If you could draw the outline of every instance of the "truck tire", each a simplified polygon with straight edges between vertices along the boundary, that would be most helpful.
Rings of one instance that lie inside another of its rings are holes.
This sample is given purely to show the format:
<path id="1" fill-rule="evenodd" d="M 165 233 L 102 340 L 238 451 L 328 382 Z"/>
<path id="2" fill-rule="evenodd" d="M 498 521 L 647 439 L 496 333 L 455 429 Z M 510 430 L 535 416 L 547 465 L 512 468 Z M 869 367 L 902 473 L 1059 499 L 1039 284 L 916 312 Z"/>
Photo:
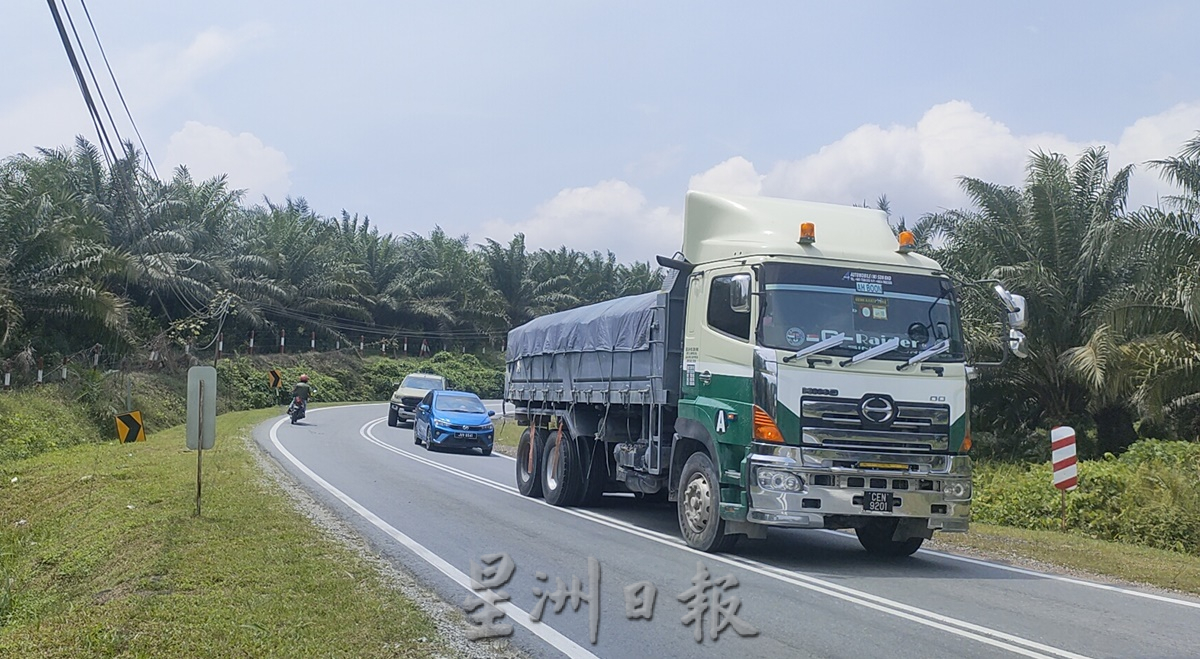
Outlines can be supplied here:
<path id="1" fill-rule="evenodd" d="M 516 462 L 516 477 L 518 489 L 523 496 L 535 498 L 541 497 L 543 492 L 541 478 L 542 452 L 544 448 L 544 441 L 537 441 L 542 438 L 543 433 L 536 432 L 530 427 L 525 429 L 521 435 L 517 449 Z"/>
<path id="2" fill-rule="evenodd" d="M 541 482 L 543 494 L 547 503 L 557 507 L 570 507 L 578 504 L 582 496 L 583 482 L 576 442 L 565 428 L 561 428 L 557 431 L 550 433 L 545 442 L 541 472 Z"/>
<path id="3" fill-rule="evenodd" d="M 689 546 L 705 552 L 726 552 L 732 550 L 740 536 L 725 534 L 725 521 L 720 517 L 719 480 L 711 459 L 706 453 L 699 451 L 692 454 L 684 464 L 679 481 L 677 514 L 682 536 Z"/>
<path id="4" fill-rule="evenodd" d="M 396 410 L 389 408 L 387 422 L 390 427 L 397 427 L 401 424 L 399 424 L 398 414 Z"/>
<path id="5" fill-rule="evenodd" d="M 857 527 L 855 531 L 860 543 L 867 552 L 874 555 L 888 557 L 905 557 L 910 556 L 920 548 L 924 539 L 920 537 L 909 538 L 905 540 L 893 540 L 893 535 L 900 520 L 894 519 L 878 519 L 868 520 L 863 526 Z"/>

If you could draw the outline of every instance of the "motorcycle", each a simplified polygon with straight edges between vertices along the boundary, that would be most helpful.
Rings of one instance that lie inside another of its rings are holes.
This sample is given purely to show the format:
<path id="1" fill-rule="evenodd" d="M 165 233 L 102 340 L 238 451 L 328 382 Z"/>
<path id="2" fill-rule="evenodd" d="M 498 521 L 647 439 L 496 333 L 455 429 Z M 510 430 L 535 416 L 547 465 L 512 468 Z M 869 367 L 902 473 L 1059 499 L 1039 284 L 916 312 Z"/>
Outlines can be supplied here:
<path id="1" fill-rule="evenodd" d="M 301 419 L 305 418 L 306 412 L 306 402 L 298 396 L 294 398 L 288 409 L 287 413 L 291 420 L 291 424 L 295 424 Z"/>

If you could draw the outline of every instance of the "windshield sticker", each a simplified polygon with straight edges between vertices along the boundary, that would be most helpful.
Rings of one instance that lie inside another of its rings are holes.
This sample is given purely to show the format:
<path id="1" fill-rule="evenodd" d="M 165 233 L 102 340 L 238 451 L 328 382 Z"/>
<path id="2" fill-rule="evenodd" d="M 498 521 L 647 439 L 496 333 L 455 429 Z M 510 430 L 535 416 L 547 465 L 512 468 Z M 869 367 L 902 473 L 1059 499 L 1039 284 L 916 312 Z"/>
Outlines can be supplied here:
<path id="1" fill-rule="evenodd" d="M 843 280 L 852 281 L 859 283 L 873 283 L 881 286 L 885 285 L 890 286 L 893 282 L 891 274 L 877 273 L 854 272 L 852 271 L 847 273 L 843 276 Z"/>
<path id="2" fill-rule="evenodd" d="M 801 346 L 806 340 L 806 334 L 800 327 L 791 327 L 786 332 L 785 339 L 790 346 Z"/>
<path id="3" fill-rule="evenodd" d="M 882 284 L 865 282 L 855 282 L 857 292 L 872 294 L 883 294 L 883 288 Z"/>
<path id="4" fill-rule="evenodd" d="M 884 297 L 878 298 L 864 297 L 856 296 L 854 299 L 855 313 L 861 316 L 865 319 L 878 320 L 888 320 L 888 309 L 889 299 Z"/>

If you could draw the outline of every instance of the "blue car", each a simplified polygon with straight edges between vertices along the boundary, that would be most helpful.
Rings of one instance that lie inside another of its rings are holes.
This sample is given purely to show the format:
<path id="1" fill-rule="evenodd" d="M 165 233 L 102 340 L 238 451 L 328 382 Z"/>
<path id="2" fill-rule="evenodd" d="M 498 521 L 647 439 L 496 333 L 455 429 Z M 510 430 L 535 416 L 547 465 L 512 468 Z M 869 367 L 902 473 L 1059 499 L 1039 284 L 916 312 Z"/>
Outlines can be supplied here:
<path id="1" fill-rule="evenodd" d="M 490 418 L 496 412 L 488 410 L 475 393 L 447 390 L 436 390 L 428 393 L 417 406 L 414 422 L 414 441 L 432 451 L 436 448 L 479 448 L 484 456 L 491 455 L 494 439 L 494 427 Z"/>

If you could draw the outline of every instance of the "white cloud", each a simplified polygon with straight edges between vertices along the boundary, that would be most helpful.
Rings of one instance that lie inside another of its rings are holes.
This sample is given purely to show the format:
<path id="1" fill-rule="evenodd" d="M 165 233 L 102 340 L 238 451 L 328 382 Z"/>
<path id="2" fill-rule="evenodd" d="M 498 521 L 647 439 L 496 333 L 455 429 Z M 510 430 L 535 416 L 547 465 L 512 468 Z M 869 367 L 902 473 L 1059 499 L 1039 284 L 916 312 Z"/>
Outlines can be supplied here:
<path id="1" fill-rule="evenodd" d="M 1015 134 L 1008 126 L 977 110 L 962 100 L 932 106 L 914 125 L 864 125 L 813 153 L 795 160 L 779 161 L 761 169 L 744 156 L 737 155 L 689 178 L 689 189 L 744 195 L 767 195 L 843 204 L 873 202 L 882 194 L 888 195 L 894 214 L 913 220 L 925 213 L 970 205 L 959 186 L 959 176 L 969 176 L 1000 184 L 1021 185 L 1029 155 L 1036 151 L 1064 153 L 1073 160 L 1091 144 L 1109 149 L 1111 173 L 1130 162 L 1137 165 L 1129 197 L 1130 208 L 1155 203 L 1156 196 L 1174 192 L 1142 163 L 1173 154 L 1200 126 L 1200 101 L 1178 105 L 1159 114 L 1143 117 L 1125 129 L 1115 144 L 1101 140 L 1078 142 L 1056 133 Z M 620 258 L 646 260 L 657 254 L 671 254 L 681 246 L 681 210 L 650 205 L 640 190 L 621 180 L 608 180 L 589 187 L 565 189 L 538 207 L 530 218 L 513 222 L 498 219 L 485 223 L 483 234 L 500 240 L 522 231 L 531 247 L 555 248 L 564 244 L 577 250 L 612 249 Z"/>
<path id="2" fill-rule="evenodd" d="M 754 196 L 762 192 L 764 176 L 758 173 L 752 163 L 743 157 L 736 156 L 719 164 L 700 174 L 692 176 L 689 181 L 689 189 L 707 192 Z"/>
<path id="3" fill-rule="evenodd" d="M 1200 126 L 1200 102 L 1178 105 L 1162 113 L 1140 119 L 1124 130 L 1116 144 L 1100 140 L 1077 142 L 1057 133 L 1014 134 L 1007 126 L 961 101 L 952 101 L 931 107 L 915 125 L 863 125 L 841 138 L 800 159 L 773 163 L 761 174 L 757 165 L 737 155 L 690 179 L 691 188 L 741 194 L 760 194 L 836 203 L 872 203 L 882 194 L 888 195 L 895 213 L 912 219 L 926 212 L 966 206 L 968 201 L 958 185 L 958 176 L 971 176 L 999 184 L 1018 185 L 1024 180 L 1024 168 L 1031 151 L 1059 152 L 1073 159 L 1089 145 L 1101 145 L 1110 150 L 1110 171 L 1131 163 L 1137 164 L 1129 199 L 1131 207 L 1154 203 L 1157 195 L 1171 194 L 1170 188 L 1142 164 L 1147 160 L 1172 155 Z"/>
<path id="4" fill-rule="evenodd" d="M 198 79 L 227 65 L 249 46 L 270 36 L 272 30 L 263 24 L 253 23 L 234 29 L 211 27 L 200 32 L 185 46 L 166 43 L 151 44 L 134 53 L 121 66 L 121 70 L 130 72 L 130 80 L 126 84 L 124 72 L 120 80 L 130 88 L 127 97 L 136 96 L 141 107 L 160 105 L 187 88 Z"/>
<path id="5" fill-rule="evenodd" d="M 276 199 L 284 197 L 291 188 L 289 174 L 293 169 L 284 153 L 265 144 L 253 134 L 246 132 L 235 135 L 220 128 L 189 120 L 182 129 L 172 135 L 166 149 L 166 162 L 173 167 L 178 164 L 185 164 L 196 179 L 204 179 L 222 174 L 228 174 L 231 187 L 247 190 L 247 201 L 253 203 L 261 201 L 264 195 Z"/>
<path id="6" fill-rule="evenodd" d="M 532 216 L 527 219 L 513 222 L 498 219 L 484 223 L 482 235 L 506 242 L 515 232 L 525 233 L 528 247 L 553 249 L 563 245 L 581 251 L 613 251 L 622 261 L 651 260 L 657 254 L 671 255 L 680 248 L 682 236 L 681 215 L 668 208 L 650 205 L 640 190 L 621 180 L 606 180 L 589 187 L 567 188 L 536 208 Z"/>
<path id="7" fill-rule="evenodd" d="M 1130 206 L 1155 205 L 1159 197 L 1179 193 L 1176 188 L 1160 179 L 1157 171 L 1144 166 L 1145 161 L 1176 156 L 1184 141 L 1194 136 L 1200 128 L 1200 101 L 1177 105 L 1161 113 L 1139 119 L 1123 131 L 1120 140 L 1112 149 L 1112 163 L 1122 165 L 1129 163 L 1138 163 L 1138 171 L 1134 176 L 1130 191 Z"/>
<path id="8" fill-rule="evenodd" d="M 248 46 L 268 36 L 271 30 L 260 24 L 251 24 L 234 29 L 210 28 L 199 33 L 187 44 L 159 43 L 114 56 L 114 68 L 122 85 L 124 95 L 140 124 L 148 144 L 152 147 L 162 141 L 145 132 L 148 115 L 180 95 L 198 79 L 226 65 Z M 32 153 L 35 147 L 54 147 L 73 144 L 75 137 L 81 134 L 94 143 L 97 137 L 78 88 L 73 82 L 45 87 L 22 98 L 0 104 L 0 157 L 20 152 Z M 103 93 L 109 102 L 123 139 L 131 139 L 133 135 L 110 82 L 103 76 L 99 76 Z"/>

